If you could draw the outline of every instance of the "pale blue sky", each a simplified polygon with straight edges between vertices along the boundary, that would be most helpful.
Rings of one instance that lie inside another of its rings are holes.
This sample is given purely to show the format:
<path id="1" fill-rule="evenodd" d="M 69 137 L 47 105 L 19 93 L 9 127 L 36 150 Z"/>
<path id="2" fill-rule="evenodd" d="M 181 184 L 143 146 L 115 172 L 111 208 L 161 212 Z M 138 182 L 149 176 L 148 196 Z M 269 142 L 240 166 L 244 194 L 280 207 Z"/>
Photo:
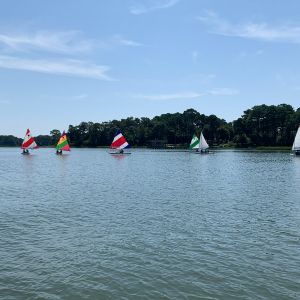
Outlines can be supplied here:
<path id="1" fill-rule="evenodd" d="M 258 104 L 272 104 L 289 103 L 296 108 L 300 106 L 300 33 L 299 0 L 87 0 L 53 0 L 49 1 L 31 0 L 0 0 L 0 134 L 12 134 L 22 137 L 27 127 L 34 135 L 48 134 L 51 129 L 67 130 L 69 124 L 77 125 L 81 121 L 101 122 L 130 116 L 139 117 L 146 116 L 150 117 L 167 112 L 181 112 L 188 108 L 194 108 L 204 114 L 215 114 L 230 121 L 240 116 L 244 110 Z"/>

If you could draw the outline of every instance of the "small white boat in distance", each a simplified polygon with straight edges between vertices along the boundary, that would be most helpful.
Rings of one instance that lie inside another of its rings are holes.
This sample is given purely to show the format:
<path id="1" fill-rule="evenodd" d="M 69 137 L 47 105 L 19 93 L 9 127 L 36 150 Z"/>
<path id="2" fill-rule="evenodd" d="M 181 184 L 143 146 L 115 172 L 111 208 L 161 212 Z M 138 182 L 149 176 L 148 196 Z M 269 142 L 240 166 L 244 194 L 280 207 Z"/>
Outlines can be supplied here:
<path id="1" fill-rule="evenodd" d="M 292 150 L 296 156 L 300 156 L 300 126 L 299 126 L 295 137 L 293 145 Z"/>

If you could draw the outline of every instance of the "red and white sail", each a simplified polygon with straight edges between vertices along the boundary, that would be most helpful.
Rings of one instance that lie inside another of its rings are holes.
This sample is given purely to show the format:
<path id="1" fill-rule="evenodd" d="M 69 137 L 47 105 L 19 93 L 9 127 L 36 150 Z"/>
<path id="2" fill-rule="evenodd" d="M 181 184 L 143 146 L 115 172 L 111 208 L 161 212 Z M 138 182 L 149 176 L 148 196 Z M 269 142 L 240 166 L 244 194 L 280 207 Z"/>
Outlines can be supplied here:
<path id="1" fill-rule="evenodd" d="M 26 134 L 23 141 L 22 146 L 21 148 L 24 149 L 34 149 L 38 147 L 34 139 L 31 134 L 30 130 L 28 129 L 27 128 Z"/>
<path id="2" fill-rule="evenodd" d="M 118 131 L 114 138 L 110 148 L 117 149 L 121 149 L 128 148 L 130 146 L 123 135 L 120 131 Z"/>

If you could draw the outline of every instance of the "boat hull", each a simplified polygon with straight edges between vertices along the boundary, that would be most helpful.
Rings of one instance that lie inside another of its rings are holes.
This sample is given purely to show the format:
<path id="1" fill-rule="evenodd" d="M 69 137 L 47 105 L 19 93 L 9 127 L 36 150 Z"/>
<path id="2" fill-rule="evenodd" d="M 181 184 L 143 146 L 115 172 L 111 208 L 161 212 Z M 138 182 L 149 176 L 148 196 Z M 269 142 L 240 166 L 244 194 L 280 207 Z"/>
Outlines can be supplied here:
<path id="1" fill-rule="evenodd" d="M 132 153 L 128 152 L 120 153 L 109 152 L 109 154 L 114 155 L 120 156 L 125 155 L 129 155 Z"/>
<path id="2" fill-rule="evenodd" d="M 202 155 L 214 154 L 212 153 L 214 152 L 195 152 L 195 154 Z"/>

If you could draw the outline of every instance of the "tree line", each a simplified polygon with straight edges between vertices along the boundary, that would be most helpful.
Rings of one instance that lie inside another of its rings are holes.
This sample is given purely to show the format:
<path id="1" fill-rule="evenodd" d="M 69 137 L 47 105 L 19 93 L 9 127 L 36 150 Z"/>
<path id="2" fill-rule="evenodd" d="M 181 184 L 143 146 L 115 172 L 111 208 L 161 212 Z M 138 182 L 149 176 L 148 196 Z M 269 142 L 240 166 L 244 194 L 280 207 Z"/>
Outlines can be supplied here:
<path id="1" fill-rule="evenodd" d="M 187 147 L 194 133 L 198 134 L 202 131 L 209 144 L 212 146 L 226 145 L 239 147 L 272 146 L 288 146 L 292 145 L 295 134 L 300 123 L 300 108 L 295 110 L 291 105 L 285 104 L 278 105 L 258 105 L 246 110 L 242 116 L 233 122 L 228 122 L 214 115 L 206 116 L 193 109 L 189 109 L 181 113 L 169 113 L 156 116 L 152 119 L 144 117 L 138 118 L 129 117 L 125 119 L 99 123 L 87 122 L 82 122 L 78 125 L 69 125 L 67 135 L 71 146 L 82 147 L 90 147 L 109 146 L 117 130 L 121 130 L 128 141 L 132 146 L 165 147 Z M 54 146 L 57 142 L 61 134 L 60 130 L 54 129 L 47 135 L 40 135 L 34 138 L 39 146 Z M 12 136 L 0 136 L 0 146 L 20 146 L 23 140 Z"/>

